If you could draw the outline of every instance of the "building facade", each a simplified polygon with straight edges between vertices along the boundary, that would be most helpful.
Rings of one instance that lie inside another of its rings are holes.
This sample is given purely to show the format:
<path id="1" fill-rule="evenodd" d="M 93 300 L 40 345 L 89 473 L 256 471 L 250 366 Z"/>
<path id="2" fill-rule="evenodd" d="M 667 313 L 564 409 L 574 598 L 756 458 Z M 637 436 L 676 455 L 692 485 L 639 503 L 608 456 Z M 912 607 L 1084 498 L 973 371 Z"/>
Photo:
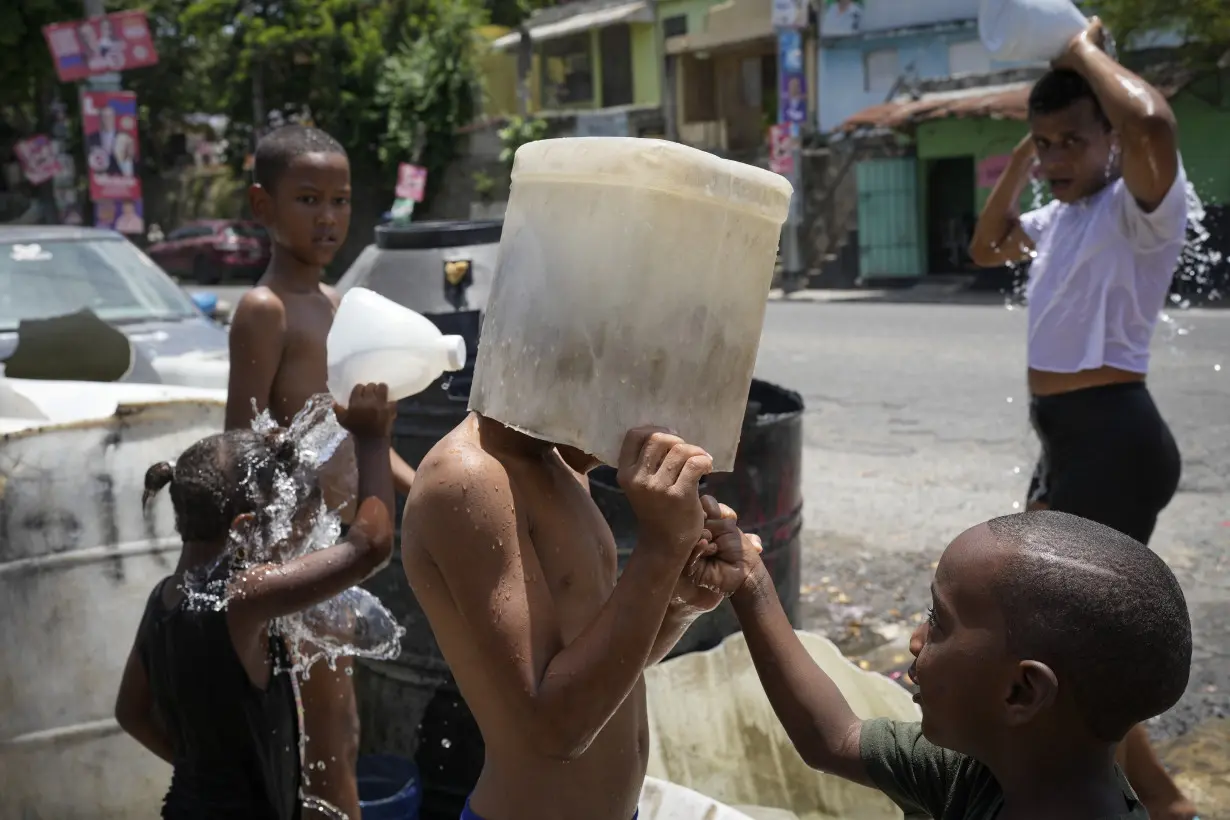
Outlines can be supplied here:
<path id="1" fill-rule="evenodd" d="M 860 110 L 884 101 L 914 81 L 968 74 L 982 74 L 1012 65 L 996 61 L 977 37 L 978 0 L 826 0 L 825 12 L 819 19 L 820 37 L 817 86 L 819 91 L 817 127 L 823 134 L 832 131 Z"/>

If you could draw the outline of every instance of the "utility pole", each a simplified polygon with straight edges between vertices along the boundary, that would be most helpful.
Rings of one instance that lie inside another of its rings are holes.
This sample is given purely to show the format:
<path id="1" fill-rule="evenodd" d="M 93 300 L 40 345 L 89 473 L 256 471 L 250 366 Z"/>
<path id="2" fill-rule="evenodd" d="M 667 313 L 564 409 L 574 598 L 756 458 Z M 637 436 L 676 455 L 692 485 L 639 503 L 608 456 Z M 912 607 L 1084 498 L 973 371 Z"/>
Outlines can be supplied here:
<path id="1" fill-rule="evenodd" d="M 799 231 L 803 218 L 803 204 L 805 200 L 801 142 L 802 126 L 797 120 L 788 95 L 793 85 L 791 81 L 797 79 L 803 98 L 803 112 L 808 110 L 808 87 L 803 33 L 807 20 L 805 3 L 795 1 L 784 5 L 794 13 L 787 16 L 791 19 L 774 19 L 778 37 L 779 108 L 777 128 L 789 130 L 790 155 L 788 179 L 794 189 L 786 222 L 783 228 L 781 250 L 783 274 L 782 288 L 787 292 L 795 289 L 802 279 L 804 266 L 799 239 Z M 776 10 L 781 4 L 774 4 Z"/>
<path id="2" fill-rule="evenodd" d="M 678 141 L 677 126 L 675 111 L 675 73 L 670 63 L 671 58 L 666 54 L 664 29 L 660 17 L 660 9 L 659 0 L 649 0 L 648 5 L 654 25 L 657 77 L 660 90 L 660 102 L 663 119 L 664 132 L 667 140 Z"/>

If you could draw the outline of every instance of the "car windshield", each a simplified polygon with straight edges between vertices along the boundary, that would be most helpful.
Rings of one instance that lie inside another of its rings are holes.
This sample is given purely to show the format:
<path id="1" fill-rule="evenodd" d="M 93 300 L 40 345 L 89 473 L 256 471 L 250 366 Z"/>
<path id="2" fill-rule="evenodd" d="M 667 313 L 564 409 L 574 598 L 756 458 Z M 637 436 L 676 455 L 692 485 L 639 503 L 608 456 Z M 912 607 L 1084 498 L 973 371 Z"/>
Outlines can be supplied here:
<path id="1" fill-rule="evenodd" d="M 200 315 L 192 300 L 146 255 L 124 238 L 89 238 L 72 240 L 23 243 L 0 242 L 0 331 L 15 331 L 22 320 L 48 318 L 73 313 L 88 307 L 104 321 L 118 323 L 189 318 Z"/>

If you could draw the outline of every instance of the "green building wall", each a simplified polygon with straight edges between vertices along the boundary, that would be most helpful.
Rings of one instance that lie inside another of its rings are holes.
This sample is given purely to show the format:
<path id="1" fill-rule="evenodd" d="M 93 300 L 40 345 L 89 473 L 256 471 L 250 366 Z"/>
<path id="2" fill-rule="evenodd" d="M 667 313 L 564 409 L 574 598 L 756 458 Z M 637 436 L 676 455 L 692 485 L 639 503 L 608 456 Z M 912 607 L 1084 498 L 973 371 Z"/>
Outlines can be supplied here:
<path id="1" fill-rule="evenodd" d="M 1227 147 L 1227 137 L 1230 133 L 1230 101 L 1224 106 L 1216 106 L 1202 94 L 1183 91 L 1170 100 L 1179 125 L 1180 146 L 1188 176 L 1205 204 L 1230 204 L 1230 151 Z M 1027 131 L 1025 123 L 1011 120 L 979 119 L 947 119 L 923 123 L 918 126 L 915 136 L 920 178 L 920 210 L 927 197 L 925 173 L 927 160 L 949 157 L 973 156 L 975 166 L 985 158 L 1009 153 Z M 980 212 L 990 192 L 990 188 L 976 186 L 975 205 Z"/>
<path id="2" fill-rule="evenodd" d="M 654 106 L 659 105 L 661 98 L 657 51 L 657 26 L 651 23 L 630 25 L 633 76 L 634 105 Z"/>
<path id="3" fill-rule="evenodd" d="M 688 31 L 690 35 L 704 30 L 709 9 L 721 0 L 659 0 L 657 7 L 657 16 L 659 21 L 678 16 L 686 16 L 688 21 Z"/>

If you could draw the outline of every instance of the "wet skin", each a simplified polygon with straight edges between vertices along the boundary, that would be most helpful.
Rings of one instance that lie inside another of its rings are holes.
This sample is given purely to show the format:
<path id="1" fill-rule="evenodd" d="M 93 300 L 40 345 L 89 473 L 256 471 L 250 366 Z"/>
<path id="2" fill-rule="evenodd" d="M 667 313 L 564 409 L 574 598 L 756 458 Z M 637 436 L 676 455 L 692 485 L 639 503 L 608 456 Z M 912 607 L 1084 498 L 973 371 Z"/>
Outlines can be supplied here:
<path id="1" fill-rule="evenodd" d="M 330 263 L 348 234 L 351 204 L 350 171 L 346 156 L 334 153 L 309 153 L 294 157 L 271 192 L 254 185 L 249 194 L 253 213 L 270 234 L 272 245 L 271 265 L 256 287 L 242 297 L 233 316 L 230 338 L 232 368 L 227 410 L 227 428 L 251 424 L 253 398 L 258 410 L 268 409 L 278 424 L 285 427 L 311 396 L 327 391 L 326 341 L 338 302 L 337 294 L 320 282 L 324 266 Z M 318 662 L 301 682 L 307 762 L 311 765 L 306 793 L 326 800 L 356 820 L 359 812 L 355 766 L 358 754 L 359 726 L 352 676 L 353 660 L 343 659 L 332 669 Z M 356 467 L 353 443 L 348 439 L 320 473 L 326 503 L 348 520 L 353 514 Z"/>
<path id="2" fill-rule="evenodd" d="M 404 512 L 403 563 L 410 583 L 484 738 L 486 759 L 470 805 L 486 820 L 628 820 L 636 810 L 649 750 L 643 667 L 664 657 L 693 617 L 719 603 L 723 595 L 694 595 L 679 578 L 702 531 L 703 516 L 694 485 L 671 503 L 684 512 L 664 514 L 662 520 L 687 520 L 675 527 L 647 525 L 640 509 L 641 537 L 617 585 L 616 545 L 610 529 L 578 477 L 594 460 L 517 433 L 473 414 L 439 442 L 425 458 Z"/>
<path id="3" fill-rule="evenodd" d="M 941 557 L 932 586 L 933 605 L 927 621 L 916 629 L 909 648 L 916 658 L 909 675 L 919 687 L 915 699 L 921 708 L 923 733 L 933 743 L 977 759 L 992 769 L 1005 792 L 1005 806 L 997 820 L 1033 817 L 1114 817 L 1128 811 L 1113 765 L 1115 744 L 1097 740 L 1084 729 L 1080 711 L 1061 686 L 1055 671 L 1042 662 L 1020 658 L 1008 650 L 1007 628 L 994 596 L 1012 549 L 1001 545 L 984 524 L 970 529 L 954 540 Z"/>

